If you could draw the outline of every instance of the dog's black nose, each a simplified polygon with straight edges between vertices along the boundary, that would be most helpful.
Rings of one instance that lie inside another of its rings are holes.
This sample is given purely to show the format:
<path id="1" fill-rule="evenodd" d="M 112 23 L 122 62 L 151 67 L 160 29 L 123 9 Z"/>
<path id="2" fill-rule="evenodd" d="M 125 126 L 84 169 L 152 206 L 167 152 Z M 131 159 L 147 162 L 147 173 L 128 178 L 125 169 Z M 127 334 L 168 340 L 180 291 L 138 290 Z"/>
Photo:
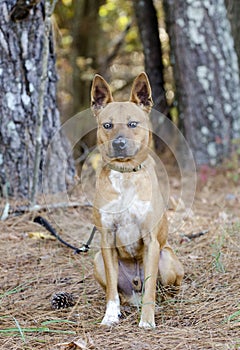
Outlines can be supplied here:
<path id="1" fill-rule="evenodd" d="M 112 143 L 113 147 L 115 151 L 123 150 L 125 149 L 127 145 L 127 141 L 124 137 L 120 136 L 119 137 L 113 140 Z"/>

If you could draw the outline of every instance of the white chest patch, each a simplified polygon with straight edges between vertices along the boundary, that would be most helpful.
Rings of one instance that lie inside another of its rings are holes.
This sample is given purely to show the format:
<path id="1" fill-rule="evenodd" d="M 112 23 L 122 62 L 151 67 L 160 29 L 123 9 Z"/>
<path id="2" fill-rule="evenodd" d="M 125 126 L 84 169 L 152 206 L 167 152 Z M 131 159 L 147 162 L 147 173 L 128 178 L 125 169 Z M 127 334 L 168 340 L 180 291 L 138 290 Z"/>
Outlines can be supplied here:
<path id="1" fill-rule="evenodd" d="M 122 186 L 123 182 L 123 174 L 119 172 L 111 170 L 110 175 L 109 177 L 111 182 L 114 189 L 117 193 L 121 193 L 123 185 Z"/>
<path id="2" fill-rule="evenodd" d="M 116 192 L 118 194 L 116 199 L 108 202 L 104 207 L 100 209 L 101 220 L 104 227 L 110 229 L 115 230 L 116 237 L 119 237 L 122 242 L 126 245 L 132 244 L 137 241 L 142 237 L 141 226 L 146 217 L 152 210 L 151 200 L 140 200 L 134 184 L 130 181 L 125 180 L 124 174 L 112 170 L 110 174 L 110 178 L 113 188 Z"/>

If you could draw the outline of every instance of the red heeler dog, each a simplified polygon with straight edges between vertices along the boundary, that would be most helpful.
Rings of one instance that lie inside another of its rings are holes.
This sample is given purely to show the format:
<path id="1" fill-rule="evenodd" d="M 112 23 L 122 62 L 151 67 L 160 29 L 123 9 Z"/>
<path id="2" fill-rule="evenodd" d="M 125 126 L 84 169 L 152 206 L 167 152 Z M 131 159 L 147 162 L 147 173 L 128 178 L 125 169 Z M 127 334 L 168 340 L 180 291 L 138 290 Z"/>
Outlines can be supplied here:
<path id="1" fill-rule="evenodd" d="M 184 273 L 182 265 L 167 242 L 168 228 L 164 205 L 156 174 L 154 161 L 149 153 L 151 137 L 149 115 L 152 105 L 151 89 L 146 73 L 141 73 L 133 83 L 129 102 L 114 102 L 108 83 L 100 75 L 96 75 L 93 81 L 91 93 L 91 106 L 98 123 L 97 137 L 98 145 L 102 158 L 102 165 L 97 178 L 94 208 L 94 221 L 96 226 L 101 233 L 101 250 L 95 255 L 95 277 L 106 292 L 106 311 L 101 324 L 111 326 L 119 322 L 120 312 L 120 301 L 119 294 L 124 296 L 129 302 L 136 303 L 137 298 L 140 294 L 141 308 L 141 315 L 139 326 L 145 328 L 155 328 L 155 309 L 156 287 L 159 282 L 162 286 L 172 286 L 177 291 L 182 281 Z"/>

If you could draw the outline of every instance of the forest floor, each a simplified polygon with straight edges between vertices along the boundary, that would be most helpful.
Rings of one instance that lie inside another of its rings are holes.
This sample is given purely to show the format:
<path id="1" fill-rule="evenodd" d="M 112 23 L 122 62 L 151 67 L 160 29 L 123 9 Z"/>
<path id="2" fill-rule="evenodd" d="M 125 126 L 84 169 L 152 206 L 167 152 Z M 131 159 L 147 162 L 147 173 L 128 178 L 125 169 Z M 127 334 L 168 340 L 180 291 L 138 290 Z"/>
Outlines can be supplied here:
<path id="1" fill-rule="evenodd" d="M 182 220 L 182 224 L 177 233 L 170 234 L 170 241 L 184 265 L 185 275 L 181 290 L 177 297 L 156 305 L 156 330 L 145 330 L 138 328 L 139 310 L 130 306 L 121 308 L 123 316 L 118 325 L 109 329 L 99 325 L 105 311 L 105 295 L 93 277 L 93 258 L 99 243 L 99 233 L 94 239 L 93 246 L 88 253 L 78 255 L 47 235 L 45 230 L 33 222 L 34 213 L 28 213 L 20 216 L 10 217 L 0 223 L 0 349 L 18 350 L 23 349 L 47 349 L 51 350 L 98 349 L 136 350 L 149 349 L 184 349 L 240 349 L 240 187 L 226 177 L 223 171 L 211 173 L 205 178 L 199 181 L 190 215 Z M 62 237 L 79 248 L 89 236 L 91 231 L 91 207 L 85 205 L 82 199 L 82 206 L 57 210 L 38 212 L 52 222 L 57 229 L 61 228 Z M 75 305 L 64 309 L 54 310 L 51 306 L 52 294 L 62 292 L 74 293 Z M 180 185 L 172 176 L 169 184 L 176 188 Z M 202 236 L 188 239 L 184 236 L 204 232 Z M 172 216 L 175 208 L 170 208 L 167 216 Z"/>

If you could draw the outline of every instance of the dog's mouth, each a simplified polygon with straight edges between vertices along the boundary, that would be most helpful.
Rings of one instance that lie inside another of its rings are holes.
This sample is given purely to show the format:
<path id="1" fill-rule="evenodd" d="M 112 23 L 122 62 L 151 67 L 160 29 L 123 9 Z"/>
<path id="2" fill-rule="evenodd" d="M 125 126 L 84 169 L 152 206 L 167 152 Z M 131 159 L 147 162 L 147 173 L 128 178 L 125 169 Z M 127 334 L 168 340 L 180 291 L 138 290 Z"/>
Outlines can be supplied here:
<path id="1" fill-rule="evenodd" d="M 99 149 L 102 156 L 102 157 L 106 163 L 111 162 L 111 163 L 118 162 L 123 164 L 124 163 L 133 162 L 133 161 L 138 163 L 139 159 L 141 163 L 143 157 L 144 159 L 145 157 L 145 152 L 143 156 L 143 150 L 142 143 L 136 141 L 129 138 L 119 137 L 116 138 L 111 140 L 107 142 L 105 142 L 99 145 Z"/>
<path id="2" fill-rule="evenodd" d="M 138 151 L 139 150 L 118 150 L 118 151 L 111 149 L 108 155 L 111 160 L 115 160 L 123 162 L 133 159 L 136 155 Z"/>

